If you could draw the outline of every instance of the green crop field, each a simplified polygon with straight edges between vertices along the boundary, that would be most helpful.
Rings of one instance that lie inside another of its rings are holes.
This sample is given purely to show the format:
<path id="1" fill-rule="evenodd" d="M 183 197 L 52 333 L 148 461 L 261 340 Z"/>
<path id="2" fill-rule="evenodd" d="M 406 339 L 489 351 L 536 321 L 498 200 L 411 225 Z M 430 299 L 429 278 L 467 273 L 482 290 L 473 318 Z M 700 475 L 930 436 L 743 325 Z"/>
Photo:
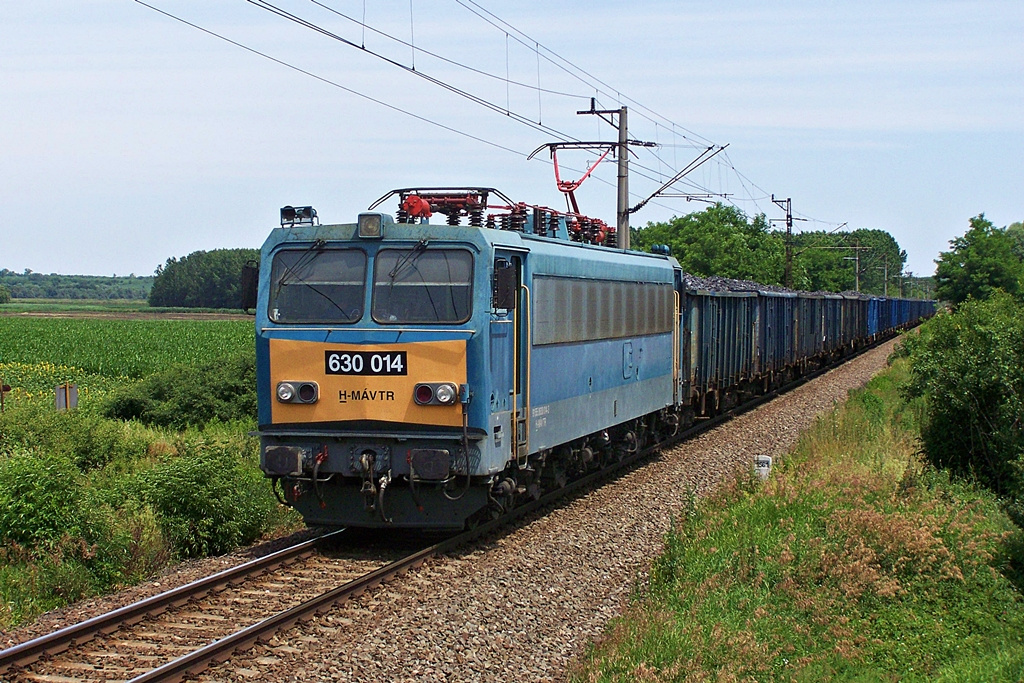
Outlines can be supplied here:
<path id="1" fill-rule="evenodd" d="M 175 365 L 198 366 L 225 356 L 254 349 L 254 327 L 250 320 L 125 320 L 70 318 L 30 318 L 2 317 L 0 321 L 0 379 L 14 388 L 9 398 L 51 395 L 56 384 L 70 382 L 78 384 L 81 391 L 103 391 L 129 379 L 137 379 Z"/>

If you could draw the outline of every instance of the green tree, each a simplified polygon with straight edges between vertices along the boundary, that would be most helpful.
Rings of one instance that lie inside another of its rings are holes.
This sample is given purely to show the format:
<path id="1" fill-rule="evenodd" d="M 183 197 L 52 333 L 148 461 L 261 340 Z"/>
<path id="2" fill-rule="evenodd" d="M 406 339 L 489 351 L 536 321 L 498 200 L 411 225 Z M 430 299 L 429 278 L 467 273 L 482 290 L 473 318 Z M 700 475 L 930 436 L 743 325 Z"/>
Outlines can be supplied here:
<path id="1" fill-rule="evenodd" d="M 1013 239 L 1013 250 L 1019 259 L 1024 260 L 1024 222 L 1019 221 L 1010 224 L 1006 229 L 1007 234 Z"/>
<path id="2" fill-rule="evenodd" d="M 719 203 L 702 211 L 675 218 L 666 223 L 648 223 L 645 227 L 634 230 L 632 237 L 633 248 L 646 251 L 654 244 L 667 244 L 685 271 L 698 276 L 717 276 L 758 281 L 767 284 L 780 284 L 783 276 L 784 262 L 784 244 L 778 233 L 771 232 L 763 213 L 751 220 L 738 208 Z"/>
<path id="3" fill-rule="evenodd" d="M 239 308 L 241 299 L 240 286 L 242 266 L 248 261 L 258 259 L 260 253 L 254 249 L 221 249 L 210 251 L 197 251 L 179 259 L 170 257 L 164 266 L 158 267 L 149 298 L 149 305 L 156 306 L 219 308 Z"/>
<path id="4" fill-rule="evenodd" d="M 858 289 L 862 292 L 883 295 L 887 290 L 890 296 L 897 293 L 899 275 L 906 260 L 906 253 L 888 232 L 875 229 L 860 229 L 849 232 L 831 232 L 817 231 L 800 233 L 794 236 L 794 286 L 799 289 L 814 291 L 844 291 Z"/>
<path id="5" fill-rule="evenodd" d="M 856 289 L 855 261 L 844 260 L 857 252 L 842 248 L 841 235 L 815 231 L 794 235 L 794 247 L 793 284 L 796 289 L 811 291 L 831 291 L 836 292 Z"/>
<path id="6" fill-rule="evenodd" d="M 9 290 L 5 285 L 0 285 L 0 304 L 5 304 L 10 302 L 12 298 Z"/>
<path id="7" fill-rule="evenodd" d="M 861 252 L 860 266 L 861 270 L 860 277 L 861 291 L 881 295 L 887 292 L 891 296 L 898 294 L 898 278 L 906 262 L 907 254 L 887 231 L 875 229 L 860 229 L 850 232 L 846 243 L 869 247 Z"/>
<path id="8" fill-rule="evenodd" d="M 1014 250 L 1015 246 L 1014 237 L 1005 229 L 997 229 L 982 213 L 969 220 L 970 228 L 966 234 L 950 241 L 951 251 L 941 253 L 937 262 L 936 279 L 937 283 L 936 296 L 957 306 L 969 298 L 982 299 L 989 298 L 995 290 L 1000 289 L 1015 295 L 1021 290 L 1021 281 L 1024 276 L 1024 264 Z"/>

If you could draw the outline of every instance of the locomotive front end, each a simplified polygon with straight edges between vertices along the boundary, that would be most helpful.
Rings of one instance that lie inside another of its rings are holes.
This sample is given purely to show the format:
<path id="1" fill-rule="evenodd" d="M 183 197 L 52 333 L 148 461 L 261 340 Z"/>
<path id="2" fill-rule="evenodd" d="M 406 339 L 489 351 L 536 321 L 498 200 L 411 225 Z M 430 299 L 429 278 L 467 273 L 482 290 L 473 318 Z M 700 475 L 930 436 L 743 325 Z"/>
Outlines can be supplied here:
<path id="1" fill-rule="evenodd" d="M 470 231 L 441 226 L 396 224 L 385 214 L 362 214 L 357 225 L 289 226 L 276 230 L 264 246 L 257 312 L 257 362 L 262 470 L 270 478 L 281 501 L 296 508 L 308 523 L 333 526 L 461 528 L 468 517 L 487 504 L 486 491 L 470 486 L 481 463 L 477 443 L 483 432 L 471 417 L 474 302 L 480 247 L 472 242 Z"/>

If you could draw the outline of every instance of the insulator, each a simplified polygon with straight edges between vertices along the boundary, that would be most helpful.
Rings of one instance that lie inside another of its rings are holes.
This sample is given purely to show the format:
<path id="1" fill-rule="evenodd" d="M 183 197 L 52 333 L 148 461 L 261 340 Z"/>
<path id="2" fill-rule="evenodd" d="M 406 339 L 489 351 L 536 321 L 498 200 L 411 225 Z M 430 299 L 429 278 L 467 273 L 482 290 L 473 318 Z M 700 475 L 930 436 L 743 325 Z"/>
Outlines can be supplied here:
<path id="1" fill-rule="evenodd" d="M 499 215 L 500 227 L 501 230 L 510 230 L 510 215 L 506 214 Z"/>
<path id="2" fill-rule="evenodd" d="M 510 228 L 515 231 L 522 232 L 524 231 L 526 222 L 526 214 L 525 209 L 518 207 L 512 211 L 510 219 Z"/>
<path id="3" fill-rule="evenodd" d="M 547 236 L 547 227 L 546 223 L 547 215 L 545 211 L 541 209 L 536 209 L 534 215 L 534 233 L 543 236 Z"/>
<path id="4" fill-rule="evenodd" d="M 477 205 L 469 210 L 469 225 L 475 227 L 483 227 L 484 211 L 484 207 L 480 205 Z"/>
<path id="5" fill-rule="evenodd" d="M 557 236 L 558 234 L 559 219 L 558 214 L 552 213 L 549 216 L 549 225 L 548 232 L 549 236 Z"/>
<path id="6" fill-rule="evenodd" d="M 485 224 L 487 228 L 494 229 L 496 226 L 495 222 L 495 218 L 493 214 L 487 216 Z"/>
<path id="7" fill-rule="evenodd" d="M 578 220 L 574 217 L 566 217 L 566 227 L 570 240 L 574 241 L 578 241 L 578 237 L 580 228 Z"/>
<path id="8" fill-rule="evenodd" d="M 452 209 L 447 215 L 447 225 L 452 226 L 456 226 L 460 225 L 460 215 L 458 209 Z"/>
<path id="9" fill-rule="evenodd" d="M 409 222 L 409 216 L 408 212 L 400 208 L 396 215 L 396 223 L 405 223 Z"/>

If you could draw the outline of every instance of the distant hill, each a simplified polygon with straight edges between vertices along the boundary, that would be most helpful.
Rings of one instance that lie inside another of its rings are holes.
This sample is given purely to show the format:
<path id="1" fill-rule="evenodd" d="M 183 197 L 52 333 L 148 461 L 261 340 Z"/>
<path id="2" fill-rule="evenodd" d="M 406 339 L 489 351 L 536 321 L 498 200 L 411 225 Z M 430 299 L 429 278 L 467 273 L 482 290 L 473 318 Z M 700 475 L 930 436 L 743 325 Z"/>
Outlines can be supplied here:
<path id="1" fill-rule="evenodd" d="M 0 285 L 5 286 L 12 296 L 17 299 L 82 299 L 105 300 L 116 299 L 147 300 L 154 281 L 154 276 L 97 276 L 48 274 L 36 273 L 27 269 L 22 274 L 6 269 L 0 269 Z"/>

